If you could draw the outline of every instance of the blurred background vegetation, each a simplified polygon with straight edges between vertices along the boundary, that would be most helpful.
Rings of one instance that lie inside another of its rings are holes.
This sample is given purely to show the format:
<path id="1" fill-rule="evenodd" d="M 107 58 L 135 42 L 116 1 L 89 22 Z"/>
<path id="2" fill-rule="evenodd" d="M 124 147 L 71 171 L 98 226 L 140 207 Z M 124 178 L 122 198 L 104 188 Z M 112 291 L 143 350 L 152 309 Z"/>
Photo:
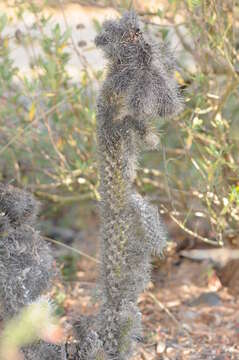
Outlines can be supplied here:
<path id="1" fill-rule="evenodd" d="M 176 0 L 135 2 L 124 0 L 120 1 L 75 1 L 74 8 L 90 14 L 92 19 L 91 29 L 85 29 L 82 23 L 74 28 L 70 25 L 69 9 L 70 1 L 14 1 L 4 1 L 0 18 L 0 181 L 13 183 L 17 186 L 29 189 L 44 203 L 42 219 L 47 220 L 50 235 L 52 225 L 78 231 L 89 225 L 88 217 L 95 216 L 98 183 L 96 158 L 95 117 L 96 92 L 104 70 L 97 67 L 100 55 L 97 51 L 92 65 L 87 63 L 87 55 L 94 46 L 92 38 L 91 44 L 76 40 L 75 31 L 80 40 L 81 29 L 94 33 L 99 29 L 98 10 L 105 11 L 105 18 L 109 17 L 108 6 L 120 13 L 134 4 L 146 27 L 157 37 L 170 43 L 178 59 L 178 70 L 175 74 L 180 84 L 185 101 L 185 109 L 177 119 L 157 119 L 155 123 L 161 138 L 160 151 L 148 153 L 142 157 L 136 187 L 161 207 L 161 212 L 194 239 L 219 246 L 230 243 L 236 246 L 239 242 L 238 222 L 239 218 L 239 114 L 238 91 L 239 59 L 238 55 L 239 39 L 239 8 L 234 1 Z M 76 55 L 79 62 L 78 76 L 72 76 L 68 70 L 71 58 Z M 21 56 L 28 58 L 29 71 L 21 71 Z M 57 24 L 57 11 L 64 20 L 64 26 Z"/>

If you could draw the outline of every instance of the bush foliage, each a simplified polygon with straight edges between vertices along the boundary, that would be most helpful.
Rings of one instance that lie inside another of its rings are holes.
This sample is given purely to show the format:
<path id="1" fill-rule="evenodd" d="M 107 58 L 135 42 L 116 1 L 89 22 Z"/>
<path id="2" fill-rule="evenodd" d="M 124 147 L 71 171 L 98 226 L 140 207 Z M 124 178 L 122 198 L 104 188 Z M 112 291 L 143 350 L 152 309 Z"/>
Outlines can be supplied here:
<path id="1" fill-rule="evenodd" d="M 226 242 L 236 242 L 238 231 L 239 208 L 238 121 L 238 30 L 235 19 L 238 9 L 233 9 L 231 1 L 215 2 L 170 0 L 163 10 L 159 10 L 155 13 L 141 12 L 141 20 L 148 26 L 152 26 L 156 35 L 170 40 L 173 33 L 177 40 L 177 44 L 173 43 L 172 47 L 182 46 L 182 54 L 190 54 L 193 67 L 181 60 L 176 74 L 184 90 L 185 110 L 181 115 L 172 119 L 157 119 L 155 123 L 161 135 L 161 156 L 152 151 L 147 157 L 148 168 L 144 167 L 144 157 L 136 182 L 141 192 L 145 192 L 157 202 L 162 202 L 162 209 L 184 230 L 200 240 L 221 245 Z M 12 5 L 16 16 L 24 22 L 26 11 L 35 18 L 31 27 L 25 25 L 25 30 L 17 31 L 13 35 L 9 30 L 12 18 L 2 13 L 0 19 L 0 180 L 5 181 L 14 181 L 16 185 L 30 189 L 40 198 L 46 199 L 58 209 L 93 199 L 98 199 L 95 148 L 95 95 L 98 82 L 102 74 L 91 69 L 84 65 L 79 79 L 71 79 L 67 70 L 71 55 L 69 48 L 79 53 L 79 62 L 81 55 L 74 43 L 71 34 L 71 29 L 63 31 L 58 24 L 53 26 L 50 35 L 45 28 L 51 24 L 51 18 L 45 15 L 43 2 L 14 1 Z M 11 44 L 15 42 L 26 48 L 30 55 L 31 77 L 22 75 L 16 61 L 13 63 L 13 49 Z M 35 51 L 35 43 L 40 44 L 40 51 Z M 129 4 L 117 3 L 119 9 Z M 154 22 L 159 25 L 148 25 Z"/>

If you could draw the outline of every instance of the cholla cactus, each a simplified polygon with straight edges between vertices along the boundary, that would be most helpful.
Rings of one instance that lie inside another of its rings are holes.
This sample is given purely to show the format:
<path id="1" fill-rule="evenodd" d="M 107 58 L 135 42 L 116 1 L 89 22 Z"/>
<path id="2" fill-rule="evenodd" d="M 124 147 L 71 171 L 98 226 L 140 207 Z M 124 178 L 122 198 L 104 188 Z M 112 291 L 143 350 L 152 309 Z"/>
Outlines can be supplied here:
<path id="1" fill-rule="evenodd" d="M 181 108 L 181 102 L 177 86 L 173 78 L 174 64 L 173 58 L 168 48 L 162 44 L 157 44 L 142 32 L 136 14 L 132 11 L 124 14 L 119 21 L 106 21 L 103 25 L 102 32 L 95 38 L 96 45 L 102 49 L 109 62 L 107 74 L 98 99 L 98 111 L 97 115 L 98 127 L 98 149 L 100 180 L 100 212 L 102 225 L 101 238 L 101 287 L 102 305 L 98 319 L 98 332 L 103 343 L 105 351 L 109 359 L 126 360 L 132 355 L 133 342 L 141 338 L 140 314 L 136 304 L 138 296 L 143 290 L 149 279 L 150 267 L 150 257 L 152 253 L 161 254 L 166 244 L 166 234 L 160 219 L 157 208 L 145 201 L 135 190 L 133 184 L 137 161 L 137 157 L 141 144 L 154 147 L 157 143 L 157 138 L 150 125 L 152 119 L 156 116 L 163 116 L 176 114 Z"/>
<path id="2" fill-rule="evenodd" d="M 1 315 L 5 321 L 19 314 L 24 307 L 37 301 L 46 290 L 48 290 L 54 273 L 53 268 L 53 260 L 46 242 L 42 240 L 38 232 L 34 230 L 33 226 L 38 210 L 38 204 L 30 194 L 19 190 L 11 186 L 6 186 L 0 185 L 0 299 L 2 311 Z M 55 360 L 60 359 L 60 348 L 57 346 L 50 345 L 41 341 L 34 345 L 25 347 L 22 351 L 26 360 Z"/>

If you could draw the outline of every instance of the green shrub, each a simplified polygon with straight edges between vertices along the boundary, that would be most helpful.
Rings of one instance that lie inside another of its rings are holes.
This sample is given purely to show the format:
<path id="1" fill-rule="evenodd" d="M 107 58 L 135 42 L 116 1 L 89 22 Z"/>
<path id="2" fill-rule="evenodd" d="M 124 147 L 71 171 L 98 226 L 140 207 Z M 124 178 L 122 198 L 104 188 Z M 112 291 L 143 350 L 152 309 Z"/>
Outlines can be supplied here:
<path id="1" fill-rule="evenodd" d="M 152 14 L 163 19 L 168 25 L 154 27 L 158 36 L 169 38 L 172 31 L 178 35 L 178 42 L 183 46 L 183 55 L 190 53 L 195 69 L 193 73 L 183 60 L 178 76 L 184 89 L 186 102 L 184 111 L 181 116 L 154 122 L 161 133 L 162 156 L 152 152 L 141 160 L 142 167 L 136 182 L 141 190 L 163 204 L 162 209 L 188 233 L 203 241 L 219 244 L 236 241 L 239 215 L 238 204 L 239 191 L 238 186 L 239 171 L 238 158 L 238 59 L 237 55 L 238 39 L 238 30 L 233 19 L 236 15 L 230 1 L 219 3 L 209 3 L 204 0 L 183 2 L 174 0 L 168 2 L 164 9 Z M 14 35 L 26 48 L 34 47 L 38 37 L 41 50 L 30 59 L 33 77 L 20 76 L 20 69 L 13 64 L 8 29 L 11 19 L 3 14 L 0 19 L 0 132 L 0 180 L 10 181 L 14 180 L 16 185 L 28 187 L 40 198 L 48 201 L 48 214 L 56 218 L 70 205 L 98 198 L 97 186 L 95 148 L 95 85 L 102 74 L 90 71 L 86 66 L 80 79 L 71 79 L 67 71 L 70 55 L 67 51 L 67 44 L 71 44 L 71 30 L 62 31 L 58 25 L 52 28 L 51 35 L 47 34 L 46 27 L 52 20 L 46 17 L 39 6 L 25 1 L 15 2 L 15 13 L 20 18 L 24 18 L 25 11 L 30 11 L 35 18 L 34 26 Z M 141 18 L 148 24 L 148 11 Z M 119 6 L 129 6 L 122 2 Z M 148 168 L 143 167 L 147 163 Z"/>

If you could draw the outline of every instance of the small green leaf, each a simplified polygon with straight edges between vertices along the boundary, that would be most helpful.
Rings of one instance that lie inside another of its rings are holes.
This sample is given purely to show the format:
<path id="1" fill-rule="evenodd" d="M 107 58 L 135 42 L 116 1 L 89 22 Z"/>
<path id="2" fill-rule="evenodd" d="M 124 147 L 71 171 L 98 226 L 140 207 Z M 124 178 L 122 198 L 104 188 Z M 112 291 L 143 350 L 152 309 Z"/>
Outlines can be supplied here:
<path id="1" fill-rule="evenodd" d="M 8 18 L 6 14 L 4 14 L 0 16 L 0 32 L 2 32 L 6 25 L 8 20 Z"/>
<path id="2" fill-rule="evenodd" d="M 187 0 L 188 5 L 190 9 L 193 9 L 201 4 L 201 0 Z"/>
<path id="3" fill-rule="evenodd" d="M 163 15 L 163 12 L 159 9 L 158 8 L 157 15 L 157 17 L 158 15 L 161 19 Z"/>

